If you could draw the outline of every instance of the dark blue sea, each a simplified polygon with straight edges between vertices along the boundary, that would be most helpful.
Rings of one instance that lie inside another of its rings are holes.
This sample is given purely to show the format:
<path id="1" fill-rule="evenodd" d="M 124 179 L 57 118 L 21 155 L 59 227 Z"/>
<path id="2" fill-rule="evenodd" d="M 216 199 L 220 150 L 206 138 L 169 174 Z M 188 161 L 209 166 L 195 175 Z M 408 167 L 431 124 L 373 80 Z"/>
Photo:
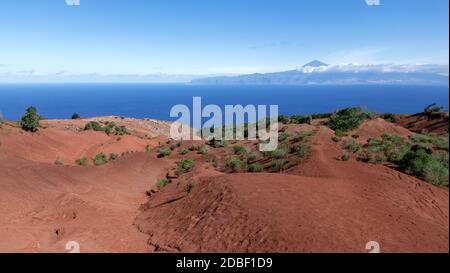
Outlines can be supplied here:
<path id="1" fill-rule="evenodd" d="M 289 115 L 331 112 L 337 109 L 353 106 L 362 106 L 368 111 L 402 113 L 416 113 L 422 111 L 425 106 L 432 103 L 436 103 L 448 110 L 449 92 L 448 86 L 383 86 L 377 85 L 359 86 L 200 86 L 177 84 L 16 84 L 0 85 L 0 111 L 6 120 L 18 120 L 28 106 L 35 106 L 41 115 L 50 119 L 70 118 L 72 113 L 76 112 L 84 117 L 112 115 L 142 118 L 152 118 L 164 120 L 173 120 L 170 116 L 170 108 L 177 104 L 184 104 L 192 108 L 192 96 L 201 96 L 203 105 L 216 104 L 222 107 L 227 104 L 279 105 L 279 113 Z"/>

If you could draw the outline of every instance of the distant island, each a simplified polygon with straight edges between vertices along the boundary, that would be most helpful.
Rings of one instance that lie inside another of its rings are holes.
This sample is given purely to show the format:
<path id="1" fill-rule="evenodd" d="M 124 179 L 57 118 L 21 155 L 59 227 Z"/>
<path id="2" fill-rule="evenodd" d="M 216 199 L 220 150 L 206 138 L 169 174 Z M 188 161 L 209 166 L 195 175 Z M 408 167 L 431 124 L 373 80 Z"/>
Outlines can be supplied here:
<path id="1" fill-rule="evenodd" d="M 431 85 L 448 85 L 449 81 L 448 72 L 448 66 L 438 65 L 358 65 L 352 64 L 332 66 L 317 60 L 315 60 L 304 65 L 300 68 L 294 70 L 270 73 L 259 73 L 235 76 L 227 76 L 209 77 L 191 80 L 191 84 L 202 85 L 334 85 L 367 84 Z"/>

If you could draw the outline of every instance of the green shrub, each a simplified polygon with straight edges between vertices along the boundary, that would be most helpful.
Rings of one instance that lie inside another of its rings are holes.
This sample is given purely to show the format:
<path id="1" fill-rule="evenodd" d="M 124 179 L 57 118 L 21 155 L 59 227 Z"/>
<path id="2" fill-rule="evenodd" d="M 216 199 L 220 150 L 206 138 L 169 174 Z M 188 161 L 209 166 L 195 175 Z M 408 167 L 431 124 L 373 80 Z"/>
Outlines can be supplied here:
<path id="1" fill-rule="evenodd" d="M 298 124 L 311 124 L 312 120 L 312 116 L 310 115 L 293 115 L 291 118 L 291 123 Z"/>
<path id="2" fill-rule="evenodd" d="M 284 170 L 286 165 L 290 162 L 284 159 L 276 159 L 269 163 L 268 166 L 272 172 L 279 172 Z"/>
<path id="3" fill-rule="evenodd" d="M 443 150 L 449 151 L 449 135 L 447 132 L 447 134 L 439 138 L 436 143 L 436 147 Z"/>
<path id="4" fill-rule="evenodd" d="M 242 163 L 242 161 L 238 158 L 233 158 L 229 160 L 226 163 L 227 167 L 229 167 L 232 171 L 236 171 L 240 169 L 241 169 Z"/>
<path id="5" fill-rule="evenodd" d="M 251 162 L 255 160 L 257 157 L 258 156 L 254 153 L 252 153 L 248 155 L 247 158 L 247 162 Z"/>
<path id="6" fill-rule="evenodd" d="M 438 139 L 436 135 L 434 134 L 415 134 L 411 136 L 411 140 L 416 143 L 429 143 L 433 144 L 438 142 Z"/>
<path id="7" fill-rule="evenodd" d="M 156 184 L 156 185 L 158 189 L 159 190 L 168 185 L 171 182 L 167 179 L 159 179 Z"/>
<path id="8" fill-rule="evenodd" d="M 306 131 L 308 132 L 302 131 L 304 132 L 298 132 L 296 136 L 294 138 L 295 141 L 298 142 L 304 141 L 307 137 L 311 136 L 315 133 L 312 131 Z"/>
<path id="9" fill-rule="evenodd" d="M 71 119 L 80 119 L 81 118 L 79 114 L 77 113 L 73 113 L 71 117 Z"/>
<path id="10" fill-rule="evenodd" d="M 354 139 L 353 139 L 346 141 L 344 144 L 344 149 L 350 152 L 355 153 L 359 152 L 361 149 L 362 148 L 360 144 L 356 143 Z"/>
<path id="11" fill-rule="evenodd" d="M 126 126 L 115 126 L 114 130 L 115 130 L 114 134 L 117 135 L 122 136 L 128 134 L 129 134 L 127 130 Z"/>
<path id="12" fill-rule="evenodd" d="M 189 158 L 184 158 L 176 162 L 177 167 L 176 172 L 177 175 L 180 175 L 188 172 L 192 170 L 194 166 L 194 160 Z"/>
<path id="13" fill-rule="evenodd" d="M 360 107 L 356 107 L 352 108 L 348 108 L 341 110 L 336 113 L 332 115 L 327 123 L 328 127 L 335 131 L 337 130 L 345 132 L 358 128 L 361 124 L 367 117 Z"/>
<path id="14" fill-rule="evenodd" d="M 189 149 L 191 151 L 197 151 L 199 148 L 199 146 L 194 144 L 192 144 Z"/>
<path id="15" fill-rule="evenodd" d="M 235 154 L 239 155 L 246 154 L 247 154 L 248 151 L 246 147 L 244 146 L 234 146 L 233 149 Z"/>
<path id="16" fill-rule="evenodd" d="M 88 159 L 86 158 L 88 157 L 83 156 L 85 157 L 82 157 L 78 159 L 75 160 L 75 162 L 77 165 L 82 166 L 86 165 Z"/>
<path id="17" fill-rule="evenodd" d="M 396 121 L 395 115 L 391 113 L 384 113 L 386 114 L 382 114 L 380 117 L 385 120 L 392 123 L 395 123 Z"/>
<path id="18" fill-rule="evenodd" d="M 448 154 L 446 155 L 447 159 L 447 160 L 439 160 L 439 158 L 433 158 L 432 160 L 428 161 L 424 168 L 424 172 L 423 175 L 425 180 L 430 183 L 434 185 L 442 187 L 443 186 L 448 186 L 449 176 L 448 161 Z"/>
<path id="19" fill-rule="evenodd" d="M 161 157 L 159 158 L 169 156 L 171 155 L 171 150 L 168 148 L 162 148 L 158 149 L 158 157 Z"/>
<path id="20" fill-rule="evenodd" d="M 289 122 L 290 121 L 288 116 L 284 115 L 279 115 L 278 118 L 278 122 L 282 123 L 283 124 L 288 124 Z"/>
<path id="21" fill-rule="evenodd" d="M 303 143 L 304 144 L 299 144 L 296 148 L 297 156 L 301 159 L 305 159 L 309 153 L 310 151 L 310 149 L 308 145 Z"/>
<path id="22" fill-rule="evenodd" d="M 39 126 L 40 126 L 39 122 L 41 118 L 41 116 L 37 113 L 37 109 L 36 108 L 32 106 L 27 109 L 25 114 L 21 117 L 21 121 L 20 124 L 23 130 L 32 132 L 36 132 L 37 131 Z"/>
<path id="23" fill-rule="evenodd" d="M 98 122 L 94 121 L 89 121 L 91 122 L 88 122 L 85 126 L 84 130 L 89 130 L 100 131 L 104 131 L 104 129 Z"/>
<path id="24" fill-rule="evenodd" d="M 259 163 L 252 163 L 254 164 L 250 164 L 248 167 L 248 171 L 251 172 L 261 172 L 263 170 L 263 166 Z"/>
<path id="25" fill-rule="evenodd" d="M 287 156 L 289 152 L 289 148 L 286 146 L 278 146 L 274 151 L 266 152 L 263 153 L 267 156 L 279 159 L 283 158 Z"/>
<path id="26" fill-rule="evenodd" d="M 289 134 L 285 132 L 281 132 L 279 135 L 279 142 L 282 142 L 288 139 L 289 135 Z"/>
<path id="27" fill-rule="evenodd" d="M 400 163 L 401 168 L 407 171 L 416 176 L 423 176 L 425 167 L 433 158 L 431 149 L 418 145 L 414 145 L 405 155 Z"/>
<path id="28" fill-rule="evenodd" d="M 335 135 L 332 136 L 332 141 L 337 143 L 338 142 L 340 141 L 340 138 Z"/>
<path id="29" fill-rule="evenodd" d="M 208 153 L 208 147 L 204 145 L 202 145 L 198 150 L 198 154 L 204 155 Z"/>
<path id="30" fill-rule="evenodd" d="M 107 158 L 105 154 L 101 153 L 100 153 L 98 154 L 97 154 L 93 160 L 94 165 L 98 166 L 101 165 L 106 164 L 107 162 Z"/>
<path id="31" fill-rule="evenodd" d="M 184 155 L 188 154 L 189 152 L 189 150 L 187 149 L 183 149 L 179 151 L 179 154 Z"/>

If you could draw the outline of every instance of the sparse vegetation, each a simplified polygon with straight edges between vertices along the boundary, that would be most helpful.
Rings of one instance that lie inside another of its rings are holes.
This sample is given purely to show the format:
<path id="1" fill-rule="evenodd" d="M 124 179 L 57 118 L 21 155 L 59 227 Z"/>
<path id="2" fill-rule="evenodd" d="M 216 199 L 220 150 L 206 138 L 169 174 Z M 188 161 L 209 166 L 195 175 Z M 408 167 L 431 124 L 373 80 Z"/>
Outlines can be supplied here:
<path id="1" fill-rule="evenodd" d="M 203 144 L 200 148 L 199 146 L 198 153 L 198 154 L 205 155 L 208 153 L 208 147 L 204 145 Z"/>
<path id="2" fill-rule="evenodd" d="M 41 116 L 37 113 L 37 109 L 32 106 L 27 109 L 25 114 L 21 117 L 21 121 L 20 124 L 23 130 L 32 132 L 36 132 L 40 126 L 39 122 L 41 118 Z"/>
<path id="3" fill-rule="evenodd" d="M 108 135 L 112 134 L 116 135 L 121 136 L 128 134 L 127 130 L 125 126 L 118 126 L 113 122 L 108 122 L 104 127 L 99 124 L 101 123 L 94 121 L 89 121 L 85 126 L 84 130 L 91 130 L 100 132 L 104 132 Z"/>
<path id="4" fill-rule="evenodd" d="M 167 179 L 159 179 L 156 184 L 156 186 L 158 189 L 159 190 L 168 185 L 171 182 Z"/>
<path id="5" fill-rule="evenodd" d="M 244 146 L 235 146 L 234 145 L 233 150 L 236 155 L 241 155 L 246 154 L 248 153 L 248 149 Z"/>
<path id="6" fill-rule="evenodd" d="M 312 120 L 313 119 L 311 115 L 293 115 L 290 120 L 291 123 L 296 124 L 311 124 Z"/>
<path id="7" fill-rule="evenodd" d="M 304 159 L 306 158 L 310 151 L 310 149 L 308 145 L 304 143 L 300 144 L 296 147 L 296 152 L 298 157 L 303 160 Z"/>
<path id="8" fill-rule="evenodd" d="M 387 113 L 380 115 L 380 119 L 381 118 L 389 122 L 394 123 L 396 122 L 396 119 L 394 114 L 390 113 Z"/>
<path id="9" fill-rule="evenodd" d="M 189 153 L 189 150 L 187 149 L 183 149 L 179 151 L 180 156 L 181 155 L 185 155 Z"/>
<path id="10" fill-rule="evenodd" d="M 259 163 L 252 163 L 254 164 L 250 164 L 248 167 L 248 171 L 251 172 L 261 172 L 263 170 L 263 166 Z"/>
<path id="11" fill-rule="evenodd" d="M 232 158 L 226 162 L 227 167 L 228 167 L 234 172 L 238 171 L 242 166 L 242 161 L 238 158 Z"/>
<path id="12" fill-rule="evenodd" d="M 281 132 L 279 135 L 279 142 L 283 142 L 288 139 L 289 135 L 287 132 Z"/>
<path id="13" fill-rule="evenodd" d="M 180 175 L 191 171 L 193 169 L 194 165 L 194 160 L 189 158 L 184 158 L 179 161 L 176 162 L 177 167 L 176 171 L 176 175 Z"/>
<path id="14" fill-rule="evenodd" d="M 106 155 L 104 153 L 100 153 L 96 155 L 93 160 L 93 164 L 96 166 L 102 165 L 107 163 L 108 162 L 107 159 Z"/>
<path id="15" fill-rule="evenodd" d="M 268 164 L 268 168 L 273 172 L 280 172 L 284 170 L 286 165 L 290 162 L 284 159 L 277 159 L 272 161 Z"/>
<path id="16" fill-rule="evenodd" d="M 332 136 L 332 141 L 337 143 L 337 141 L 338 143 L 341 139 L 335 135 Z"/>
<path id="17" fill-rule="evenodd" d="M 360 151 L 362 147 L 360 144 L 356 143 L 357 142 L 353 139 L 349 140 L 347 140 L 344 144 L 344 149 L 352 153 L 356 153 Z"/>
<path id="18" fill-rule="evenodd" d="M 445 142 L 445 136 L 440 138 L 432 134 L 430 135 L 415 135 L 411 136 L 410 141 L 402 137 L 394 135 L 382 135 L 381 139 L 370 139 L 364 149 L 358 155 L 358 160 L 381 164 L 388 162 L 392 163 L 404 172 L 412 175 L 438 186 L 448 186 L 448 151 L 439 147 L 440 139 Z"/>
<path id="19" fill-rule="evenodd" d="M 78 159 L 75 160 L 75 163 L 80 166 L 85 166 L 87 162 L 88 158 L 84 156 L 85 157 L 82 157 Z"/>
<path id="20" fill-rule="evenodd" d="M 172 149 L 166 148 L 161 148 L 159 149 L 158 150 L 158 157 L 160 158 L 170 156 L 172 151 L 170 150 Z"/>

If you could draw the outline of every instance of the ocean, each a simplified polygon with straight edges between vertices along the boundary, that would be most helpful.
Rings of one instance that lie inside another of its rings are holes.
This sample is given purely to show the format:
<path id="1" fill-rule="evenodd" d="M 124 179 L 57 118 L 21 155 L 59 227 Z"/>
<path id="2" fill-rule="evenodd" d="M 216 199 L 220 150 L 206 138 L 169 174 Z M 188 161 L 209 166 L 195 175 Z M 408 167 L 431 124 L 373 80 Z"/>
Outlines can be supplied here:
<path id="1" fill-rule="evenodd" d="M 320 113 L 330 112 L 350 106 L 362 106 L 366 111 L 401 113 L 415 113 L 420 112 L 429 104 L 436 103 L 442 106 L 447 110 L 449 106 L 449 86 L 384 86 L 380 85 L 328 86 L 203 86 L 184 84 L 5 84 L 0 86 L 0 111 L 6 120 L 18 120 L 28 106 L 35 106 L 41 115 L 50 119 L 57 119 L 70 118 L 74 111 L 84 117 L 113 115 L 140 118 L 151 118 L 163 120 L 174 120 L 170 115 L 170 109 L 177 104 L 183 104 L 192 108 L 192 98 L 199 95 L 202 99 L 202 105 L 211 104 L 216 104 L 223 108 L 226 105 L 247 104 L 260 105 L 279 105 L 279 112 L 286 115 Z"/>

